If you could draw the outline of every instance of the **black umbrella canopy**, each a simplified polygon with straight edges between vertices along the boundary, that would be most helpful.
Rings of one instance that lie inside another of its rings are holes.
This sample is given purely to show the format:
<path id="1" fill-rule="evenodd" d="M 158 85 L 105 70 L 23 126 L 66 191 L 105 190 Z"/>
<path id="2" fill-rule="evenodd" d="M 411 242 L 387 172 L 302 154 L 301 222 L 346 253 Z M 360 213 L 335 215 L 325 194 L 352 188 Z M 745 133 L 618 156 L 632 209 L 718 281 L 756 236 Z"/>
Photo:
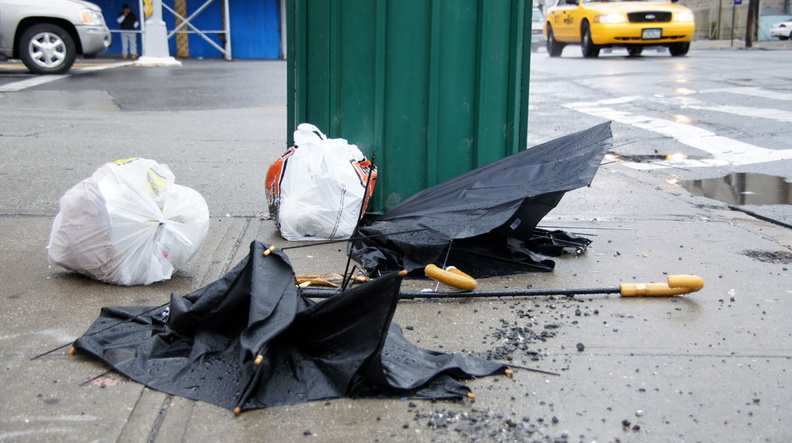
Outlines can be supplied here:
<path id="1" fill-rule="evenodd" d="M 212 403 L 225 408 L 242 410 L 292 404 L 328 398 L 390 396 L 424 398 L 461 398 L 471 391 L 457 379 L 504 373 L 505 365 L 470 356 L 442 353 L 421 349 L 407 341 L 392 319 L 397 304 L 402 275 L 393 273 L 320 302 L 304 298 L 295 285 L 294 274 L 286 255 L 278 250 L 265 257 L 266 245 L 253 241 L 248 257 L 222 278 L 184 297 L 172 295 L 170 308 L 131 307 L 102 309 L 101 315 L 86 333 L 75 342 L 75 347 L 96 357 L 131 379 L 163 392 Z"/>
<path id="2" fill-rule="evenodd" d="M 469 172 L 419 192 L 385 213 L 370 225 L 360 230 L 360 239 L 350 242 L 350 255 L 369 271 L 384 273 L 402 269 L 413 270 L 437 262 L 445 253 L 450 244 L 465 239 L 469 246 L 457 249 L 466 253 L 473 248 L 485 260 L 496 258 L 513 260 L 498 250 L 508 248 L 508 238 L 526 242 L 535 241 L 534 230 L 541 219 L 556 206 L 565 192 L 590 185 L 604 155 L 613 143 L 609 122 L 531 148 Z M 421 228 L 422 232 L 397 233 Z M 493 243 L 492 233 L 499 237 Z M 480 236 L 490 236 L 485 239 L 475 240 Z"/>

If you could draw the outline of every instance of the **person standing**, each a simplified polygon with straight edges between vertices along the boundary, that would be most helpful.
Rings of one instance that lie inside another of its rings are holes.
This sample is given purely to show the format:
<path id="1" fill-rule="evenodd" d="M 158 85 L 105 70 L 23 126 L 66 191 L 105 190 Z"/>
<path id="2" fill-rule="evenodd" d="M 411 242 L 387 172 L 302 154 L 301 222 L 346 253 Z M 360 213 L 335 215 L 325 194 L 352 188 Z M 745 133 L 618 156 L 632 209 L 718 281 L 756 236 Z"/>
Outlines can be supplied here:
<path id="1" fill-rule="evenodd" d="M 121 30 L 122 54 L 122 58 L 126 59 L 129 55 L 133 59 L 138 59 L 137 40 L 137 33 L 133 32 L 139 27 L 139 22 L 137 17 L 128 4 L 123 4 L 123 10 L 118 16 L 117 20 L 120 25 Z"/>

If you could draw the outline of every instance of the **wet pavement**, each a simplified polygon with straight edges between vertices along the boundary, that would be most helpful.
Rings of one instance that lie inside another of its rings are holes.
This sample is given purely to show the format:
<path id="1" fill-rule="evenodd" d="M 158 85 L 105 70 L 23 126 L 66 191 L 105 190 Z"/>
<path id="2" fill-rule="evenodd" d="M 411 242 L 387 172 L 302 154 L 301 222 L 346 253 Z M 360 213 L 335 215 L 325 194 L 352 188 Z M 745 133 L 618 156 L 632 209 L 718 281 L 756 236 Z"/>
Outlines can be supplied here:
<path id="1" fill-rule="evenodd" d="M 602 165 L 591 187 L 570 192 L 541 224 L 583 234 L 594 240 L 586 255 L 558 259 L 555 272 L 480 280 L 479 289 L 612 287 L 624 282 L 664 281 L 668 274 L 700 274 L 707 283 L 701 292 L 678 298 L 625 298 L 606 296 L 404 301 L 394 315 L 409 340 L 426 349 L 469 353 L 555 374 L 516 369 L 514 375 L 467 381 L 477 398 L 460 402 L 401 399 L 332 400 L 246 412 L 238 416 L 213 405 L 165 395 L 123 378 L 83 355 L 67 355 L 68 347 L 31 361 L 38 354 L 71 342 L 88 328 L 103 306 L 156 305 L 167 302 L 172 291 L 183 295 L 218 278 L 244 257 L 253 239 L 288 247 L 266 215 L 263 173 L 285 146 L 285 101 L 270 88 L 281 88 L 286 63 L 199 62 L 180 68 L 150 68 L 141 76 L 130 66 L 77 77 L 82 87 L 58 85 L 61 81 L 0 96 L 0 183 L 5 191 L 0 199 L 0 282 L 0 362 L 0 441 L 302 441 L 313 438 L 329 441 L 434 441 L 457 440 L 531 441 L 785 441 L 790 440 L 792 335 L 788 326 L 791 310 L 792 230 L 731 209 L 728 204 L 695 195 L 658 173 L 629 168 L 618 162 Z M 104 162 L 135 154 L 168 163 L 180 184 L 194 188 L 206 196 L 212 217 L 208 238 L 196 257 L 171 280 L 144 287 L 116 287 L 95 282 L 48 264 L 45 248 L 60 194 Z M 341 272 L 347 262 L 341 246 L 329 245 L 290 250 L 288 255 L 297 273 Z M 223 92 L 226 82 L 257 82 L 258 101 Z M 155 76 L 182 85 L 150 98 L 142 92 Z M 191 91 L 187 85 L 192 74 L 204 79 L 214 69 L 218 90 Z M 161 109 L 155 103 L 179 91 L 178 106 Z M 210 109 L 187 106 L 209 95 L 220 104 Z M 434 288 L 427 280 L 409 280 L 404 289 Z M 122 86 L 102 87 L 109 75 L 124 77 Z"/>

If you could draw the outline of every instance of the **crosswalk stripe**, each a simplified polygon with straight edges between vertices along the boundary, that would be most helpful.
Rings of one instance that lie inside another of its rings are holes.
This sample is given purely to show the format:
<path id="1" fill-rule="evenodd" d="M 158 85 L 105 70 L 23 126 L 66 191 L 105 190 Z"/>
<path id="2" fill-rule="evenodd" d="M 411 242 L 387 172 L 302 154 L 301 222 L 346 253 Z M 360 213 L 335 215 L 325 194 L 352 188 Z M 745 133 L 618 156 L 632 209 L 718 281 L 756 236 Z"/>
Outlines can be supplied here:
<path id="1" fill-rule="evenodd" d="M 603 102 L 582 102 L 565 104 L 564 107 L 586 114 L 599 117 L 657 133 L 673 139 L 680 143 L 704 151 L 714 157 L 709 159 L 693 160 L 667 161 L 660 164 L 632 164 L 629 166 L 640 169 L 648 169 L 668 167 L 704 167 L 753 164 L 792 159 L 792 150 L 772 150 L 718 135 L 710 131 L 689 124 L 621 111 L 607 106 L 603 106 Z"/>
<path id="2" fill-rule="evenodd" d="M 697 91 L 697 93 L 704 94 L 711 94 L 726 93 L 743 95 L 776 100 L 792 101 L 792 93 L 771 90 L 755 87 L 732 87 L 728 88 L 721 88 L 701 90 Z"/>
<path id="3" fill-rule="evenodd" d="M 32 87 L 37 86 L 61 79 L 67 77 L 67 75 L 48 75 L 44 76 L 38 76 L 10 83 L 4 85 L 0 85 L 0 92 L 17 92 Z"/>
<path id="4" fill-rule="evenodd" d="M 33 77 L 3 85 L 0 85 L 0 93 L 7 92 L 18 92 L 28 88 L 37 86 L 68 77 L 69 74 L 64 74 L 60 75 L 44 75 Z M 117 62 L 113 63 L 85 63 L 75 64 L 72 71 L 72 75 L 88 72 L 98 71 L 125 66 L 131 66 L 133 62 Z M 14 64 L 14 68 L 19 68 L 23 65 Z"/>

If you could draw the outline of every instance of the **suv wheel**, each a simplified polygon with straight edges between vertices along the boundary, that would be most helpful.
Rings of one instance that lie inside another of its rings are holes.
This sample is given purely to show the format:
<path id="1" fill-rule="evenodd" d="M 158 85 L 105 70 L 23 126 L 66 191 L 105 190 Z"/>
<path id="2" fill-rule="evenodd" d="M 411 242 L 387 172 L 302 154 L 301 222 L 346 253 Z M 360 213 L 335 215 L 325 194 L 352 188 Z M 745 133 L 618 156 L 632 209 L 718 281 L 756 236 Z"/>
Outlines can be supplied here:
<path id="1" fill-rule="evenodd" d="M 21 36 L 19 53 L 24 64 L 30 71 L 36 74 L 60 74 L 69 70 L 75 61 L 76 55 L 76 47 L 71 35 L 58 25 L 44 23 L 33 26 L 26 30 Z"/>

